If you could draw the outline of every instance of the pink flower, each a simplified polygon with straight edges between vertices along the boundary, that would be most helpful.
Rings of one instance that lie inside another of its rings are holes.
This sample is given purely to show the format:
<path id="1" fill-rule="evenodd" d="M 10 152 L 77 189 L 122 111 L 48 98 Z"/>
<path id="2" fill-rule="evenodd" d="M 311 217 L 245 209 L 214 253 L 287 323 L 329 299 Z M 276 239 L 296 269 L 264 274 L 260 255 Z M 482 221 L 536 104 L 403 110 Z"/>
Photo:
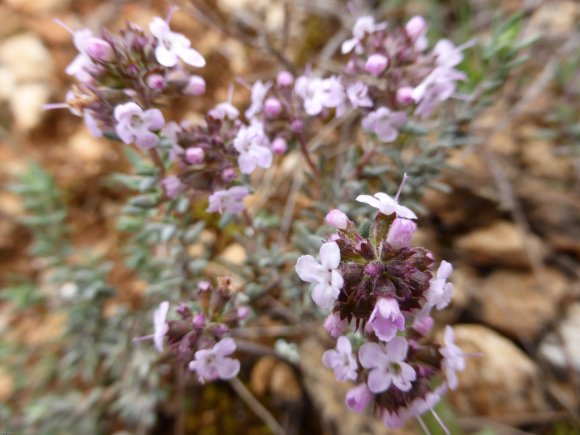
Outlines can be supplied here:
<path id="1" fill-rule="evenodd" d="M 328 316 L 324 322 L 324 326 L 330 335 L 335 338 L 343 334 L 346 329 L 348 325 L 348 319 L 341 319 L 339 313 L 333 313 Z"/>
<path id="2" fill-rule="evenodd" d="M 245 207 L 244 208 L 243 200 L 249 193 L 248 188 L 241 186 L 235 186 L 225 190 L 215 191 L 209 198 L 209 205 L 207 209 L 208 212 L 216 212 L 223 213 L 224 211 L 230 213 L 239 213 L 243 211 Z"/>
<path id="3" fill-rule="evenodd" d="M 275 118 L 280 114 L 282 110 L 282 106 L 279 100 L 275 98 L 271 97 L 264 102 L 264 114 L 269 118 Z"/>
<path id="4" fill-rule="evenodd" d="M 392 298 L 379 298 L 369 318 L 369 324 L 372 329 L 380 340 L 387 342 L 394 338 L 398 330 L 404 330 L 405 326 L 405 321 L 404 317 L 400 311 L 399 306 L 396 300 Z"/>
<path id="5" fill-rule="evenodd" d="M 451 301 L 454 288 L 452 283 L 446 282 L 453 270 L 453 266 L 448 262 L 443 260 L 438 269 L 435 277 L 430 280 L 430 286 L 426 293 L 426 302 L 422 309 L 417 315 L 418 318 L 423 318 L 428 315 L 431 309 L 435 307 L 440 310 L 446 307 Z"/>
<path id="6" fill-rule="evenodd" d="M 155 52 L 156 59 L 162 66 L 169 67 L 173 67 L 177 64 L 179 59 L 188 64 L 195 67 L 203 67 L 206 63 L 202 55 L 194 49 L 190 47 L 191 43 L 185 36 L 179 33 L 172 32 L 167 22 L 159 17 L 155 17 L 149 27 L 151 32 L 158 42 Z"/>
<path id="7" fill-rule="evenodd" d="M 87 82 L 93 79 L 89 73 L 94 68 L 94 64 L 91 58 L 87 52 L 87 50 L 89 43 L 94 37 L 92 32 L 88 29 L 84 29 L 73 31 L 69 29 L 72 32 L 73 38 L 73 43 L 75 47 L 79 52 L 79 53 L 71 63 L 66 67 L 65 72 L 69 75 L 76 77 L 80 82 Z M 63 23 L 62 25 L 68 29 Z"/>
<path id="8" fill-rule="evenodd" d="M 368 114 L 362 121 L 362 126 L 365 131 L 375 133 L 381 142 L 393 142 L 398 136 L 398 130 L 406 121 L 407 117 L 405 112 L 394 112 L 385 107 L 381 107 L 376 110 Z"/>
<path id="9" fill-rule="evenodd" d="M 443 355 L 442 367 L 445 372 L 447 383 L 450 389 L 455 390 L 458 385 L 458 381 L 456 371 L 463 371 L 466 367 L 464 354 L 454 341 L 454 331 L 448 324 L 445 331 L 444 340 L 445 346 L 440 349 L 440 353 Z"/>
<path id="10" fill-rule="evenodd" d="M 113 60 L 115 56 L 112 48 L 110 44 L 106 41 L 100 38 L 92 37 L 87 40 L 85 49 L 87 55 L 91 57 L 94 60 L 102 62 L 109 62 Z"/>
<path id="11" fill-rule="evenodd" d="M 410 246 L 413 236 L 417 228 L 417 226 L 412 220 L 400 218 L 396 218 L 391 225 L 387 237 L 387 241 L 393 248 L 398 249 Z"/>
<path id="12" fill-rule="evenodd" d="M 269 147 L 269 142 L 267 137 L 264 133 L 262 125 L 258 123 L 254 123 L 249 126 L 244 126 L 240 128 L 233 142 L 234 146 L 239 153 L 238 160 L 238 164 L 242 173 L 249 174 L 253 172 L 257 166 L 264 168 L 268 168 L 271 166 L 273 157 L 271 149 Z"/>
<path id="13" fill-rule="evenodd" d="M 360 195 L 355 199 L 359 202 L 365 203 L 378 209 L 382 214 L 389 215 L 395 213 L 398 217 L 408 219 L 417 219 L 417 217 L 413 211 L 406 207 L 398 204 L 398 202 L 387 194 L 379 192 L 373 196 L 367 195 Z"/>
<path id="14" fill-rule="evenodd" d="M 412 88 L 408 86 L 404 86 L 406 87 L 402 87 L 397 90 L 396 99 L 399 104 L 406 106 L 411 104 L 414 102 L 413 95 L 413 88 Z"/>
<path id="15" fill-rule="evenodd" d="M 350 102 L 353 107 L 372 107 L 373 103 L 371 99 L 368 95 L 368 86 L 361 82 L 355 82 L 347 87 L 347 95 Z"/>
<path id="16" fill-rule="evenodd" d="M 277 137 L 271 144 L 271 148 L 274 154 L 278 154 L 278 155 L 282 154 L 286 152 L 288 146 L 286 141 L 285 139 L 281 137 Z"/>
<path id="17" fill-rule="evenodd" d="M 326 79 L 322 79 L 315 77 L 300 76 L 297 80 L 295 86 L 295 91 L 298 96 L 303 99 L 303 103 L 304 109 L 308 115 L 313 116 L 317 115 L 325 108 L 334 108 L 339 106 L 344 100 L 344 91 L 337 78 L 333 77 Z"/>
<path id="18" fill-rule="evenodd" d="M 362 413 L 370 403 L 373 397 L 373 395 L 369 390 L 366 384 L 364 383 L 353 388 L 347 392 L 345 400 L 347 407 L 352 411 L 358 413 Z"/>
<path id="19" fill-rule="evenodd" d="M 246 119 L 251 119 L 253 118 L 262 111 L 265 99 L 268 92 L 272 85 L 269 81 L 265 83 L 258 81 L 252 86 L 251 97 L 251 104 L 245 113 Z"/>
<path id="20" fill-rule="evenodd" d="M 292 85 L 294 81 L 294 77 L 293 76 L 290 72 L 286 71 L 282 71 L 278 73 L 277 78 L 277 86 L 280 87 L 287 87 Z"/>
<path id="21" fill-rule="evenodd" d="M 115 129 L 122 141 L 127 144 L 135 143 L 139 147 L 143 149 L 150 149 L 156 146 L 159 141 L 159 136 L 152 131 L 160 130 L 164 125 L 164 119 L 162 113 L 157 109 L 150 109 L 145 111 L 134 102 L 129 102 L 115 107 L 114 112 L 114 116 L 117 122 Z"/>
<path id="22" fill-rule="evenodd" d="M 344 54 L 351 52 L 354 48 L 359 55 L 363 50 L 362 43 L 365 37 L 378 31 L 383 30 L 387 27 L 387 23 L 375 23 L 374 17 L 370 16 L 362 16 L 357 19 L 353 28 L 353 38 L 344 41 L 341 47 L 341 52 Z"/>
<path id="23" fill-rule="evenodd" d="M 223 120 L 227 119 L 231 121 L 235 121 L 239 117 L 239 113 L 238 109 L 228 102 L 218 103 L 208 114 L 215 119 Z"/>
<path id="24" fill-rule="evenodd" d="M 238 373 L 240 369 L 240 362 L 232 358 L 226 357 L 235 351 L 236 347 L 235 341 L 231 338 L 224 338 L 213 346 L 211 349 L 198 350 L 195 354 L 195 359 L 189 363 L 189 369 L 197 372 L 200 382 L 212 381 L 218 379 L 226 380 L 234 378 Z"/>
<path id="25" fill-rule="evenodd" d="M 344 282 L 342 277 L 338 270 L 341 258 L 339 248 L 336 242 L 327 242 L 322 245 L 319 252 L 320 259 L 320 263 L 316 261 L 311 255 L 305 255 L 298 258 L 295 268 L 296 272 L 303 281 L 316 284 L 312 291 L 312 297 L 315 303 L 322 308 L 330 308 L 337 299 Z"/>
<path id="26" fill-rule="evenodd" d="M 335 228 L 340 229 L 346 229 L 348 225 L 349 220 L 346 214 L 341 211 L 337 209 L 333 209 L 326 215 L 325 220 L 328 225 Z"/>
<path id="27" fill-rule="evenodd" d="M 366 343 L 362 345 L 359 351 L 359 360 L 362 366 L 371 370 L 369 374 L 367 382 L 370 391 L 374 393 L 380 393 L 387 390 L 392 384 L 401 391 L 408 391 L 412 388 L 412 383 L 416 378 L 416 372 L 409 364 L 404 361 L 407 355 L 408 347 L 407 341 L 401 336 L 394 338 L 384 346 L 376 343 Z"/>
<path id="28" fill-rule="evenodd" d="M 322 357 L 322 361 L 325 366 L 333 370 L 338 381 L 356 380 L 357 374 L 357 365 L 356 360 L 352 352 L 352 346 L 349 340 L 344 336 L 339 336 L 337 342 L 336 350 L 333 349 L 325 351 Z"/>

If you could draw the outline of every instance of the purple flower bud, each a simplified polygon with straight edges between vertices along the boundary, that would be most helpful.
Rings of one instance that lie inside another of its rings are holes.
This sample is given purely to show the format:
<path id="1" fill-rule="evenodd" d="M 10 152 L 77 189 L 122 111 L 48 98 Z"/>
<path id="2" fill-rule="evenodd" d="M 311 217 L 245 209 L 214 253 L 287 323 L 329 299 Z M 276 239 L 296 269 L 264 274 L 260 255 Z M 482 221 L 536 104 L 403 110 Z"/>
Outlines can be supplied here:
<path id="1" fill-rule="evenodd" d="M 425 336 L 426 335 L 430 332 L 434 325 L 434 321 L 432 317 L 428 316 L 423 319 L 418 319 L 420 318 L 415 319 L 412 326 L 416 331 Z"/>
<path id="2" fill-rule="evenodd" d="M 184 303 L 180 303 L 176 309 L 176 313 L 183 317 L 183 318 L 187 318 L 191 316 L 191 309 Z"/>
<path id="3" fill-rule="evenodd" d="M 381 73 L 385 70 L 389 63 L 388 58 L 383 55 L 379 54 L 372 54 L 368 59 L 365 66 L 365 71 L 378 77 Z"/>
<path id="4" fill-rule="evenodd" d="M 368 405 L 373 397 L 373 395 L 370 391 L 365 383 L 363 383 L 353 388 L 347 392 L 345 401 L 348 408 L 352 411 L 358 413 L 362 413 Z"/>
<path id="5" fill-rule="evenodd" d="M 290 72 L 286 71 L 282 71 L 278 73 L 277 80 L 277 86 L 280 87 L 287 87 L 292 85 L 294 81 L 294 77 L 293 76 Z"/>
<path id="6" fill-rule="evenodd" d="M 236 173 L 234 169 L 235 168 L 229 167 L 227 168 L 225 168 L 222 172 L 222 179 L 227 182 L 234 180 L 236 177 Z"/>
<path id="7" fill-rule="evenodd" d="M 279 155 L 285 153 L 287 149 L 287 143 L 285 139 L 281 137 L 277 137 L 271 144 L 271 148 L 274 154 L 278 154 Z"/>
<path id="8" fill-rule="evenodd" d="M 324 326 L 330 335 L 335 338 L 340 336 L 342 336 L 348 325 L 348 319 L 341 319 L 339 313 L 333 313 L 328 316 L 324 322 Z"/>
<path id="9" fill-rule="evenodd" d="M 188 148 L 186 151 L 186 160 L 190 163 L 194 165 L 199 164 L 203 162 L 205 157 L 205 153 L 203 149 L 199 147 L 191 147 L 193 148 Z"/>
<path id="10" fill-rule="evenodd" d="M 271 118 L 275 118 L 281 113 L 282 107 L 282 106 L 279 100 L 275 98 L 271 97 L 265 101 L 264 106 L 264 112 L 267 117 Z"/>
<path id="11" fill-rule="evenodd" d="M 204 292 L 208 291 L 211 287 L 211 285 L 209 281 L 205 281 L 205 280 L 198 283 L 198 289 L 200 292 Z"/>
<path id="12" fill-rule="evenodd" d="M 164 77 L 162 75 L 156 74 L 152 74 L 147 77 L 146 81 L 149 88 L 156 90 L 161 90 L 166 86 L 166 82 Z"/>
<path id="13" fill-rule="evenodd" d="M 337 209 L 333 209 L 326 215 L 325 220 L 328 225 L 338 229 L 346 229 L 348 225 L 349 220 L 346 214 L 341 211 Z"/>
<path id="14" fill-rule="evenodd" d="M 364 271 L 367 275 L 373 276 L 377 276 L 381 273 L 383 269 L 379 264 L 375 263 L 370 263 L 365 266 Z"/>
<path id="15" fill-rule="evenodd" d="M 193 75 L 189 79 L 188 83 L 183 92 L 187 95 L 193 95 L 198 96 L 204 94 L 206 89 L 206 82 L 201 76 Z"/>
<path id="16" fill-rule="evenodd" d="M 301 120 L 297 119 L 295 119 L 291 124 L 291 128 L 294 132 L 299 133 L 301 133 L 303 128 L 303 123 Z"/>
<path id="17" fill-rule="evenodd" d="M 413 16 L 408 22 L 405 27 L 406 33 L 410 38 L 415 39 L 424 34 L 427 30 L 427 25 L 423 17 L 419 16 Z"/>
<path id="18" fill-rule="evenodd" d="M 396 98 L 397 102 L 405 106 L 413 103 L 414 101 L 412 94 L 413 94 L 413 88 L 406 86 L 407 87 L 402 87 L 397 90 Z"/>
<path id="19" fill-rule="evenodd" d="M 216 336 L 220 338 L 222 337 L 229 332 L 229 329 L 224 323 L 216 325 L 212 330 L 212 333 Z"/>
<path id="20" fill-rule="evenodd" d="M 193 327 L 200 330 L 204 328 L 206 323 L 206 319 L 204 315 L 205 314 L 199 314 L 195 315 L 192 320 L 192 323 Z"/>
<path id="21" fill-rule="evenodd" d="M 393 222 L 389 230 L 387 237 L 387 241 L 393 248 L 398 249 L 404 248 L 410 246 L 413 235 L 417 228 L 417 226 L 412 220 L 400 218 L 396 218 Z"/>
<path id="22" fill-rule="evenodd" d="M 86 52 L 93 60 L 105 62 L 111 62 L 114 58 L 114 53 L 112 48 L 110 44 L 104 40 L 96 37 L 91 37 L 87 43 Z"/>
<path id="23" fill-rule="evenodd" d="M 241 306 L 236 309 L 236 313 L 238 320 L 243 321 L 241 320 L 245 320 L 248 317 L 250 312 L 248 307 L 244 306 Z"/>

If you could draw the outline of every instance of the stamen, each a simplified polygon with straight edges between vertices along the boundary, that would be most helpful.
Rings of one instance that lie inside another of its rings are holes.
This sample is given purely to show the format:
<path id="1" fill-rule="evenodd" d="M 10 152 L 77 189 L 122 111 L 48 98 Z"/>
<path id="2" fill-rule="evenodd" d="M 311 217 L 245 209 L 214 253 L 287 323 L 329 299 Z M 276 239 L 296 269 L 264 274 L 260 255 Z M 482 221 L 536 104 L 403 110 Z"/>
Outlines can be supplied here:
<path id="1" fill-rule="evenodd" d="M 51 103 L 47 104 L 44 104 L 43 106 L 43 110 L 65 109 L 68 109 L 70 106 L 66 103 Z"/>
<path id="2" fill-rule="evenodd" d="M 434 409 L 431 409 L 431 412 L 441 427 L 447 435 L 449 435 L 451 434 L 449 430 L 445 425 L 442 420 Z"/>
<path id="3" fill-rule="evenodd" d="M 409 178 L 407 174 L 405 173 L 404 172 L 403 178 L 397 192 L 395 197 L 394 200 L 397 201 L 402 191 L 404 185 L 408 178 Z"/>
<path id="4" fill-rule="evenodd" d="M 432 435 L 431 434 L 429 430 L 423 420 L 422 420 L 421 416 L 417 416 L 417 419 L 424 432 L 428 435 Z"/>
<path id="5" fill-rule="evenodd" d="M 150 335 L 138 337 L 134 337 L 132 340 L 133 343 L 139 343 L 143 341 L 149 340 L 154 338 L 154 335 L 152 334 Z"/>
<path id="6" fill-rule="evenodd" d="M 55 17 L 54 19 L 53 17 L 54 22 L 56 23 L 66 30 L 71 34 L 74 35 L 75 32 L 66 24 L 61 20 L 60 19 Z"/>
<path id="7" fill-rule="evenodd" d="M 168 12 L 165 20 L 168 25 L 169 25 L 171 19 L 174 13 L 178 10 L 179 10 L 179 7 L 175 5 L 171 5 L 168 10 Z"/>

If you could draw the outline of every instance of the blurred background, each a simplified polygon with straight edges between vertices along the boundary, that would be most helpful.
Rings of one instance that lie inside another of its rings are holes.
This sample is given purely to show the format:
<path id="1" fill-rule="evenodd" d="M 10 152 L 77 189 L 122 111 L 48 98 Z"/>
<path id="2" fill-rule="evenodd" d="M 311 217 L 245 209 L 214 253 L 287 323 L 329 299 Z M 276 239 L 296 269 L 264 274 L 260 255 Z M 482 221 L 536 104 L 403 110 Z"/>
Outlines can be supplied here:
<path id="1" fill-rule="evenodd" d="M 154 16 L 165 16 L 169 4 L 163 1 L 3 0 L 0 4 L 0 252 L 0 432 L 47 434 L 149 434 L 184 433 L 198 434 L 271 433 L 265 424 L 228 384 L 191 388 L 184 397 L 173 392 L 171 374 L 155 371 L 152 351 L 132 348 L 129 329 L 123 342 L 109 338 L 126 327 L 122 319 L 140 314 L 144 284 L 121 264 L 120 235 L 114 223 L 128 194 L 110 183 L 109 175 L 129 168 L 120 144 L 92 137 L 79 119 L 66 110 L 44 111 L 43 104 L 63 101 L 72 81 L 63 71 L 76 54 L 69 32 L 52 20 L 56 16 L 72 28 L 115 29 L 130 21 L 146 27 Z M 469 360 L 458 390 L 449 395 L 440 410 L 453 433 L 518 434 L 524 433 L 565 434 L 580 433 L 580 59 L 580 3 L 573 0 L 378 0 L 354 3 L 386 20 L 403 22 L 417 13 L 426 17 L 433 39 L 444 36 L 459 44 L 470 39 L 485 41 L 498 23 L 512 22 L 513 39 L 539 38 L 526 52 L 527 59 L 511 71 L 493 103 L 465 131 L 473 143 L 452 153 L 442 180 L 450 187 L 447 193 L 429 190 L 424 197 L 419 239 L 439 257 L 453 262 L 456 293 L 452 307 L 439 320 L 455 324 L 458 343 L 468 353 L 483 355 Z M 180 101 L 169 110 L 191 120 L 227 97 L 228 87 L 238 76 L 249 83 L 276 72 L 282 61 L 277 50 L 302 66 L 313 59 L 330 67 L 337 46 L 349 35 L 353 20 L 342 0 L 182 0 L 171 27 L 187 36 L 208 61 L 202 73 L 208 90 L 204 97 Z M 294 336 L 303 357 L 295 365 L 260 355 L 245 364 L 245 382 L 255 399 L 263 403 L 290 434 L 387 433 L 375 420 L 347 413 L 332 373 L 318 362 L 324 347 L 315 333 Z M 62 304 L 71 289 L 51 285 L 54 270 L 44 257 L 66 231 L 72 234 L 71 244 L 78 250 L 107 261 L 105 266 L 78 270 L 78 278 L 91 284 L 91 295 L 84 303 Z M 243 262 L 243 253 L 235 243 L 214 244 L 216 233 L 207 232 L 201 250 L 211 245 L 233 264 Z M 478 63 L 469 54 L 461 68 L 477 78 Z M 54 220 L 38 222 L 27 219 L 33 213 L 43 213 Z M 248 92 L 235 92 L 234 102 L 247 102 Z M 413 424 L 396 433 L 422 433 Z M 99 307 L 94 325 L 89 323 L 94 308 Z M 276 35 L 276 49 L 266 42 Z"/>

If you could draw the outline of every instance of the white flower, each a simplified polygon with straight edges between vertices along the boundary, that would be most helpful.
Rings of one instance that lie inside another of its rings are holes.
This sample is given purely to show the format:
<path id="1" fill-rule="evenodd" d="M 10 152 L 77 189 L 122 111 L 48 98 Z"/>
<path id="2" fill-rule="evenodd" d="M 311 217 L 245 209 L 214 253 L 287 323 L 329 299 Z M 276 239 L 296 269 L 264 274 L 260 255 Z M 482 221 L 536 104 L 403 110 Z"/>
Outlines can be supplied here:
<path id="1" fill-rule="evenodd" d="M 447 281 L 453 270 L 453 266 L 448 261 L 442 260 L 435 277 L 430 280 L 430 286 L 425 295 L 426 299 L 425 305 L 417 315 L 418 320 L 424 320 L 430 313 L 431 309 L 435 307 L 440 310 L 448 306 L 451 301 L 454 288 L 453 284 Z"/>
<path id="2" fill-rule="evenodd" d="M 154 37 L 158 40 L 158 44 L 155 50 L 155 55 L 158 62 L 165 67 L 172 67 L 177 65 L 179 59 L 188 64 L 195 67 L 202 67 L 206 64 L 205 60 L 201 54 L 190 47 L 191 43 L 184 35 L 171 31 L 167 22 L 159 17 L 155 17 L 151 23 L 149 28 Z"/>
<path id="3" fill-rule="evenodd" d="M 154 329 L 153 338 L 156 349 L 160 352 L 163 352 L 163 340 L 169 328 L 168 324 L 166 320 L 169 308 L 169 302 L 164 300 L 154 312 L 153 317 Z"/>
<path id="4" fill-rule="evenodd" d="M 368 204 L 378 209 L 382 214 L 389 215 L 395 213 L 397 217 L 409 219 L 417 219 L 417 217 L 413 211 L 406 207 L 398 204 L 398 202 L 387 194 L 379 192 L 373 196 L 367 195 L 360 195 L 355 199 L 360 202 Z"/>
<path id="5" fill-rule="evenodd" d="M 333 370 L 338 381 L 342 382 L 349 380 L 355 380 L 357 376 L 357 365 L 356 360 L 352 352 L 352 346 L 348 338 L 344 336 L 338 337 L 336 349 L 333 349 L 325 351 L 322 357 L 322 361 L 325 366 Z"/>
<path id="6" fill-rule="evenodd" d="M 342 277 L 337 269 L 340 263 L 341 256 L 339 248 L 336 242 L 327 242 L 322 245 L 319 252 L 320 259 L 320 263 L 316 261 L 311 255 L 305 255 L 298 258 L 295 268 L 297 273 L 303 281 L 316 284 L 312 291 L 312 297 L 315 303 L 322 308 L 330 308 L 337 299 L 344 282 Z"/>
<path id="7" fill-rule="evenodd" d="M 353 38 L 344 41 L 341 47 L 341 52 L 344 54 L 348 53 L 354 49 L 359 55 L 362 51 L 362 42 L 366 36 L 386 28 L 388 23 L 375 23 L 374 17 L 370 16 L 364 16 L 358 18 L 353 28 Z"/>
<path id="8" fill-rule="evenodd" d="M 444 338 L 445 346 L 440 349 L 440 352 L 444 358 L 442 363 L 442 367 L 445 372 L 448 386 L 453 390 L 457 387 L 458 381 L 456 371 L 463 371 L 465 368 L 465 356 L 459 347 L 454 343 L 454 330 L 448 325 L 446 328 Z"/>
<path id="9" fill-rule="evenodd" d="M 189 369 L 197 372 L 200 382 L 211 381 L 218 379 L 226 380 L 234 378 L 238 373 L 240 369 L 240 362 L 235 359 L 226 357 L 235 351 L 236 347 L 235 341 L 231 338 L 224 338 L 213 346 L 211 349 L 206 349 L 198 350 L 195 354 L 195 359 L 189 363 Z"/>
<path id="10" fill-rule="evenodd" d="M 258 81 L 252 86 L 251 97 L 251 104 L 245 113 L 246 119 L 251 119 L 253 118 L 262 111 L 265 98 L 268 92 L 272 85 L 269 81 L 265 83 Z"/>
<path id="11" fill-rule="evenodd" d="M 257 166 L 264 168 L 268 168 L 271 166 L 273 157 L 272 152 L 269 146 L 269 142 L 267 137 L 264 133 L 262 124 L 254 123 L 249 126 L 241 127 L 233 141 L 233 145 L 239 153 L 238 164 L 242 173 L 249 174 L 253 172 Z"/>

